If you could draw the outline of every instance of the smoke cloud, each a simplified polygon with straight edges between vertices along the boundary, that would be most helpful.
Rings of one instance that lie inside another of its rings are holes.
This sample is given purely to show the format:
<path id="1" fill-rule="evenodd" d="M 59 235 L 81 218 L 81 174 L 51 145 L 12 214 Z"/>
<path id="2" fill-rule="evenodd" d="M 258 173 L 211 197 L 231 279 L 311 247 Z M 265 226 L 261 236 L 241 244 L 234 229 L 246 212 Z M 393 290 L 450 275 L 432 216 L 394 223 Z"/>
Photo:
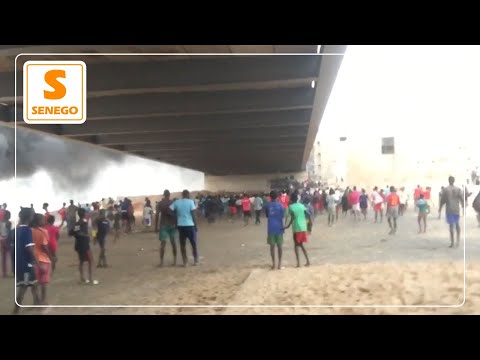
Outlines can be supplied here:
<path id="1" fill-rule="evenodd" d="M 95 174 L 111 165 L 121 165 L 126 158 L 123 154 L 106 150 L 95 149 L 85 145 L 60 139 L 52 136 L 40 134 L 17 127 L 17 178 L 29 178 L 39 171 L 44 170 L 51 176 L 54 186 L 60 191 L 80 191 L 89 187 L 95 180 Z M 0 125 L 0 180 L 8 180 L 14 177 L 15 171 L 15 137 L 14 129 Z"/>

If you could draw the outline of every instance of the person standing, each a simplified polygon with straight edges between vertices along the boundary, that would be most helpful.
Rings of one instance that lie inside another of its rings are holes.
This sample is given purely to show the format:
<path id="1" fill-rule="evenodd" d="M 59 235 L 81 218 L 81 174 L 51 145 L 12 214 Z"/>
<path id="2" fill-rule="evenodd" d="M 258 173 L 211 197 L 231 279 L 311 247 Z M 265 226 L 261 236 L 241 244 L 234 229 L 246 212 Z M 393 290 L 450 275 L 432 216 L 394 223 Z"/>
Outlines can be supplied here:
<path id="1" fill-rule="evenodd" d="M 31 208 L 21 208 L 19 215 L 19 224 L 16 230 L 16 242 L 14 240 L 16 261 L 16 269 L 15 267 L 17 292 L 16 303 L 14 306 L 13 314 L 18 314 L 21 306 L 23 302 L 24 296 L 28 288 L 30 288 L 32 292 L 34 305 L 40 305 L 40 299 L 38 295 L 37 281 L 34 268 L 37 264 L 34 254 L 34 244 L 32 236 L 32 229 L 28 226 L 34 214 L 32 213 Z"/>
<path id="2" fill-rule="evenodd" d="M 397 221 L 399 212 L 399 208 L 400 200 L 398 195 L 394 186 L 390 186 L 389 194 L 386 198 L 387 208 L 387 219 L 389 226 L 390 230 L 389 235 L 395 235 L 397 230 Z"/>
<path id="3" fill-rule="evenodd" d="M 172 201 L 170 199 L 170 194 L 169 190 L 165 190 L 163 194 L 163 199 L 159 203 L 158 207 L 160 214 L 160 233 L 159 231 L 160 248 L 159 252 L 160 256 L 160 260 L 159 267 L 163 267 L 164 263 L 165 247 L 166 249 L 167 240 L 169 240 L 172 247 L 173 255 L 173 261 L 172 266 L 176 266 L 177 250 L 175 240 L 175 236 L 177 221 L 175 214 L 170 207 L 172 205 Z"/>
<path id="4" fill-rule="evenodd" d="M 459 246 L 460 238 L 460 231 L 461 231 L 459 222 L 460 214 L 460 206 L 464 207 L 464 198 L 462 192 L 460 188 L 454 185 L 455 179 L 452 175 L 448 179 L 449 185 L 442 190 L 442 193 L 439 210 L 439 217 L 444 204 L 446 207 L 446 220 L 449 225 L 451 243 L 449 247 L 451 248 Z M 456 231 L 456 244 L 455 241 L 455 235 L 454 237 Z"/>
<path id="5" fill-rule="evenodd" d="M 283 229 L 284 210 L 282 204 L 277 201 L 278 194 L 273 190 L 270 194 L 271 201 L 266 205 L 265 209 L 265 213 L 268 220 L 267 233 L 267 242 L 270 247 L 270 251 L 272 262 L 272 270 L 277 269 L 282 269 L 282 259 L 283 249 L 282 251 L 284 228 Z M 278 264 L 276 268 L 275 255 L 275 247 L 277 247 L 278 255 Z"/>
<path id="6" fill-rule="evenodd" d="M 263 201 L 261 197 L 257 194 L 255 194 L 253 204 L 254 209 L 255 213 L 255 223 L 256 225 L 260 224 L 260 217 L 263 206 Z"/>
<path id="7" fill-rule="evenodd" d="M 365 189 L 362 189 L 359 201 L 361 212 L 364 218 L 364 221 L 366 221 L 367 212 L 368 206 L 368 196 L 366 193 Z"/>
<path id="8" fill-rule="evenodd" d="M 383 219 L 383 198 L 378 191 L 378 187 L 376 186 L 375 186 L 372 193 L 371 198 L 371 199 L 373 206 L 375 215 L 374 219 L 376 224 L 378 220 L 378 216 L 380 213 L 380 223 L 382 223 Z"/>
<path id="9" fill-rule="evenodd" d="M 288 224 L 284 229 L 287 229 L 293 224 L 292 228 L 293 232 L 294 247 L 297 264 L 297 268 L 300 267 L 299 249 L 301 249 L 306 259 L 306 264 L 304 265 L 309 267 L 310 263 L 307 251 L 304 245 L 307 241 L 307 232 L 308 228 L 307 223 L 307 219 L 311 220 L 307 210 L 304 205 L 298 202 L 298 195 L 294 192 L 291 197 L 291 204 L 288 209 L 290 213 L 290 220 Z"/>
<path id="10" fill-rule="evenodd" d="M 418 233 L 426 233 L 427 223 L 427 216 L 429 212 L 430 207 L 428 203 L 425 199 L 423 194 L 421 194 L 415 205 L 418 209 L 418 215 L 417 219 L 418 221 L 419 229 Z M 422 221 L 423 223 L 423 230 L 422 227 Z"/>
<path id="11" fill-rule="evenodd" d="M 354 221 L 360 220 L 360 193 L 357 189 L 355 185 L 352 192 L 350 192 L 349 197 L 349 203 L 352 208 L 352 210 L 354 217 Z"/>
<path id="12" fill-rule="evenodd" d="M 70 199 L 70 204 L 67 209 L 66 212 L 66 216 L 67 228 L 69 234 L 73 229 L 75 225 L 76 221 L 78 207 L 74 205 L 74 201 Z"/>
<path id="13" fill-rule="evenodd" d="M 188 190 L 184 190 L 182 193 L 182 199 L 176 200 L 169 208 L 176 213 L 181 252 L 184 267 L 188 266 L 188 260 L 186 250 L 186 241 L 189 240 L 192 248 L 194 261 L 194 265 L 199 265 L 199 258 L 197 244 L 197 225 L 195 215 L 196 207 L 194 201 L 190 199 L 190 194 Z"/>

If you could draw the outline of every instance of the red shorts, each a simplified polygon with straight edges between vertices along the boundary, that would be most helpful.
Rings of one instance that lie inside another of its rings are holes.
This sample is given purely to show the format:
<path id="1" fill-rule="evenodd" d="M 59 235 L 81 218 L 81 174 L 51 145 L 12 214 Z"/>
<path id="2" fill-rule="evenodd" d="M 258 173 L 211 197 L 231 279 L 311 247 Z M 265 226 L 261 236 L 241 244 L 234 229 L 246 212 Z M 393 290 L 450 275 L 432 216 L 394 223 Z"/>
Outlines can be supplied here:
<path id="1" fill-rule="evenodd" d="M 317 210 L 319 210 L 320 206 L 320 203 L 315 203 L 314 208 Z"/>
<path id="2" fill-rule="evenodd" d="M 375 204 L 374 207 L 374 211 L 377 212 L 381 211 L 382 209 L 382 203 L 378 203 L 380 204 Z"/>
<path id="3" fill-rule="evenodd" d="M 307 242 L 307 232 L 296 232 L 298 233 L 294 233 L 294 240 L 297 244 L 301 244 Z"/>
<path id="4" fill-rule="evenodd" d="M 51 264 L 49 263 L 39 262 L 38 266 L 35 266 L 35 272 L 37 280 L 39 284 L 48 284 L 50 281 L 51 268 Z"/>
<path id="5" fill-rule="evenodd" d="M 232 215 L 237 213 L 237 208 L 235 207 L 229 207 L 230 211 L 230 215 L 231 213 Z"/>

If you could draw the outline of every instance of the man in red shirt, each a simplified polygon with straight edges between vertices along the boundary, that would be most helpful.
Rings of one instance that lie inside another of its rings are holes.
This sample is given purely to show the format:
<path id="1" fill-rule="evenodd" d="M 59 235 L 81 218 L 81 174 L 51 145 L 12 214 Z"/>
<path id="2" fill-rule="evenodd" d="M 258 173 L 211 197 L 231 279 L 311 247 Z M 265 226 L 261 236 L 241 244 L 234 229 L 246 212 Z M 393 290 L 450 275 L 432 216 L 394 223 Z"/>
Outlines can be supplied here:
<path id="1" fill-rule="evenodd" d="M 399 213 L 399 209 L 400 199 L 398 195 L 394 186 L 390 186 L 390 194 L 386 197 L 387 207 L 387 218 L 390 229 L 389 235 L 395 235 L 397 228 L 397 220 Z M 392 218 L 393 220 L 393 227 L 392 224 Z"/>
<path id="2" fill-rule="evenodd" d="M 52 273 L 55 269 L 55 267 L 57 259 L 57 253 L 59 236 L 59 232 L 61 228 L 61 227 L 54 226 L 55 217 L 53 215 L 49 215 L 47 221 L 48 222 L 44 225 L 44 229 L 47 231 L 48 235 L 48 247 L 52 256 L 54 260 L 52 263 Z"/>
<path id="3" fill-rule="evenodd" d="M 241 201 L 242 205 L 242 208 L 244 216 L 244 220 L 245 226 L 247 226 L 251 217 L 251 203 L 250 199 L 247 194 L 244 194 L 244 196 Z"/>
<path id="4" fill-rule="evenodd" d="M 357 218 L 357 214 L 358 216 L 358 220 L 360 220 L 360 192 L 356 190 L 358 189 L 354 185 L 353 190 L 353 191 L 349 193 L 348 198 L 349 202 L 352 207 L 352 211 L 354 215 L 354 219 L 356 222 Z"/>

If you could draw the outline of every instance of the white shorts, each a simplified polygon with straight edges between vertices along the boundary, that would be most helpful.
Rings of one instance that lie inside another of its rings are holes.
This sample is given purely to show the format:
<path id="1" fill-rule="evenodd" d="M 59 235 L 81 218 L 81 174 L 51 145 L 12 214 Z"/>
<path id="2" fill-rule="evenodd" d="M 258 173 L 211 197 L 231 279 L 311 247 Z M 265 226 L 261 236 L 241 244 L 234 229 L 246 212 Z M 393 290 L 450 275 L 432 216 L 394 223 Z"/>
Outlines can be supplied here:
<path id="1" fill-rule="evenodd" d="M 358 212 L 360 212 L 360 204 L 358 203 L 353 205 L 352 206 L 352 210 Z"/>
<path id="2" fill-rule="evenodd" d="M 152 222 L 152 220 L 151 216 L 147 217 L 144 217 L 144 224 L 147 226 L 151 226 Z"/>

